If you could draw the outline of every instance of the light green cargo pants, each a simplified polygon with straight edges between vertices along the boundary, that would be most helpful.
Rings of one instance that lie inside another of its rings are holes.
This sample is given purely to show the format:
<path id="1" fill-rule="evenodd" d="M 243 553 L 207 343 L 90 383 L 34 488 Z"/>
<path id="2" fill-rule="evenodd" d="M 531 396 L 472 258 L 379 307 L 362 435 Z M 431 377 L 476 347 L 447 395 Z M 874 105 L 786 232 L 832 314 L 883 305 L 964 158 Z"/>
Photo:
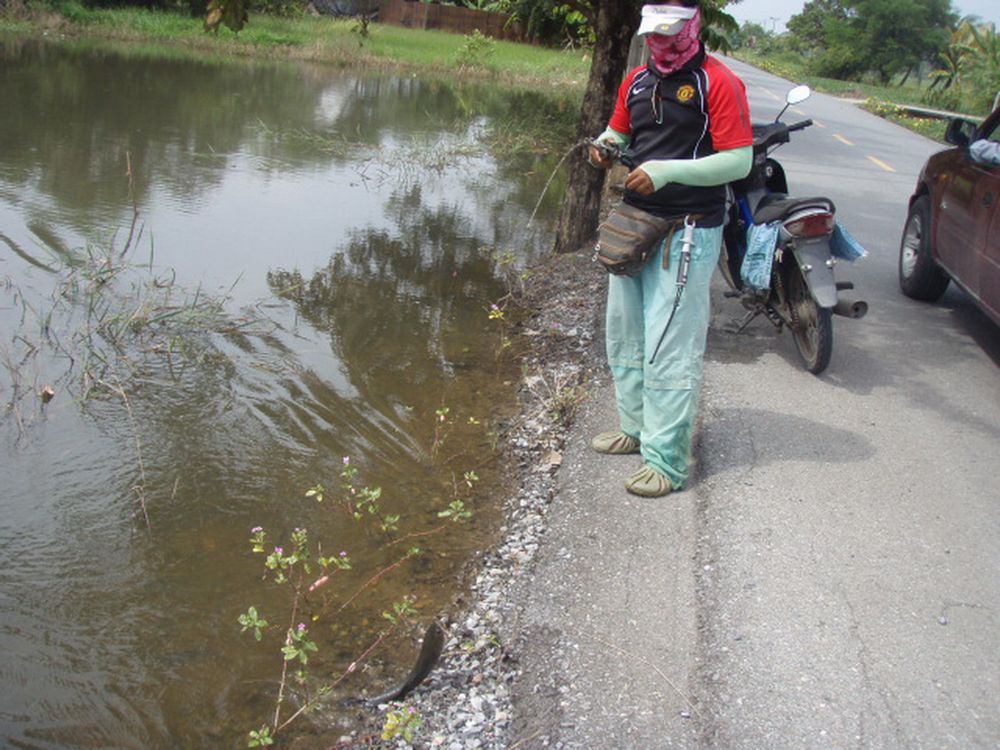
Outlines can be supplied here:
<path id="1" fill-rule="evenodd" d="M 663 268 L 663 245 L 649 258 L 637 277 L 609 276 L 606 339 L 608 359 L 614 380 L 622 432 L 640 439 L 642 456 L 648 463 L 668 477 L 675 489 L 682 487 L 688 479 L 691 445 L 703 375 L 703 360 L 710 316 L 709 284 L 720 253 L 722 228 L 696 228 L 688 281 L 675 316 L 652 365 L 650 359 L 674 305 L 682 231 L 677 231 L 672 238 L 668 267 Z"/>

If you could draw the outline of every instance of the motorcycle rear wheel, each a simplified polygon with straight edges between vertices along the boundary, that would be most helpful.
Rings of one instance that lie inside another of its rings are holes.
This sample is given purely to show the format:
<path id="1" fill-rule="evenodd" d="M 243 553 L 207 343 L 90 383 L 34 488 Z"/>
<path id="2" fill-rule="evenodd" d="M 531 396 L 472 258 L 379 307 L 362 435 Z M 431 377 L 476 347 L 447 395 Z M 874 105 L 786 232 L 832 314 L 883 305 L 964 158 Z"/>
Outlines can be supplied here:
<path id="1" fill-rule="evenodd" d="M 826 369 L 831 359 L 832 351 L 832 313 L 830 309 L 819 307 L 809 290 L 801 270 L 795 265 L 789 269 L 786 289 L 790 311 L 793 312 L 792 319 L 797 322 L 789 326 L 798 352 L 808 372 L 818 375 Z"/>

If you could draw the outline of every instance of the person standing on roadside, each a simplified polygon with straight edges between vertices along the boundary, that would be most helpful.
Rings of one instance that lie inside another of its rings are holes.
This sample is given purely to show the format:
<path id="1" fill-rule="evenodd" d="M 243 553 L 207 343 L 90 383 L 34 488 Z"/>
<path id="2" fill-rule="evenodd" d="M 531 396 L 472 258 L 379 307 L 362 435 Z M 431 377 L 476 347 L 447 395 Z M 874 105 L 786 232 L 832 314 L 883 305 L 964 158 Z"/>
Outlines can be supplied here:
<path id="1" fill-rule="evenodd" d="M 746 177 L 751 167 L 753 137 L 744 83 L 719 60 L 707 54 L 699 38 L 701 27 L 699 0 L 675 0 L 643 7 L 638 35 L 644 36 L 652 57 L 648 64 L 630 71 L 621 85 L 610 124 L 596 142 L 617 146 L 638 166 L 627 175 L 623 202 L 662 218 L 695 223 L 689 273 L 683 296 L 676 295 L 683 231 L 672 232 L 649 257 L 636 276 L 609 276 L 607 311 L 607 353 L 615 388 L 621 429 L 595 436 L 592 449 L 606 454 L 641 454 L 645 464 L 625 481 L 626 490 L 639 496 L 660 497 L 684 486 L 689 476 L 691 446 L 703 374 L 703 361 L 710 315 L 709 282 L 719 257 L 726 204 L 726 183 Z M 598 148 L 590 147 L 590 162 L 601 168 L 609 168 L 613 161 Z M 677 298 L 679 302 L 662 342 L 656 350 Z"/>

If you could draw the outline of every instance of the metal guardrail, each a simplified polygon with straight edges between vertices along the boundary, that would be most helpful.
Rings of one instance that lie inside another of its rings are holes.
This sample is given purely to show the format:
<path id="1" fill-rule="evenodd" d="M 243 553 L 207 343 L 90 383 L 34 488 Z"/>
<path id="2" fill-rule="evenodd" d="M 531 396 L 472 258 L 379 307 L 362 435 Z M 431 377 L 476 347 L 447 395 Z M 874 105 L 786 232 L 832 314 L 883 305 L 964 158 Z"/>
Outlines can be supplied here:
<path id="1" fill-rule="evenodd" d="M 895 105 L 910 114 L 922 117 L 927 117 L 945 120 L 956 119 L 966 120 L 972 122 L 979 123 L 983 121 L 983 117 L 972 115 L 912 105 L 900 104 Z"/>
<path id="2" fill-rule="evenodd" d="M 906 104 L 901 104 L 885 100 L 879 100 L 891 105 L 906 113 L 920 117 L 932 118 L 944 120 L 956 119 L 960 119 L 976 123 L 981 123 L 985 118 L 975 115 Z M 860 106 L 866 103 L 868 99 L 848 98 L 843 98 L 840 100 Z"/>

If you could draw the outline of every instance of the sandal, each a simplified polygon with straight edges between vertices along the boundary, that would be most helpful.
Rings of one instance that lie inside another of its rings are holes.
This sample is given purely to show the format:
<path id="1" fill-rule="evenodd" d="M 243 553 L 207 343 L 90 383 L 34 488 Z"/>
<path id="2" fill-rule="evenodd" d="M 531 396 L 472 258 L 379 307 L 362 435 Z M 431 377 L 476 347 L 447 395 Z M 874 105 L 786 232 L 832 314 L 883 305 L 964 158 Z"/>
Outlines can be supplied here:
<path id="1" fill-rule="evenodd" d="M 643 497 L 655 498 L 664 496 L 672 492 L 673 487 L 669 478 L 648 464 L 646 464 L 630 476 L 625 483 L 625 488 L 629 493 Z"/>
<path id="2" fill-rule="evenodd" d="M 636 438 L 629 435 L 621 431 L 611 431 L 602 433 L 593 438 L 591 446 L 595 451 L 603 454 L 620 455 L 634 454 L 639 452 L 640 448 L 640 441 Z"/>

